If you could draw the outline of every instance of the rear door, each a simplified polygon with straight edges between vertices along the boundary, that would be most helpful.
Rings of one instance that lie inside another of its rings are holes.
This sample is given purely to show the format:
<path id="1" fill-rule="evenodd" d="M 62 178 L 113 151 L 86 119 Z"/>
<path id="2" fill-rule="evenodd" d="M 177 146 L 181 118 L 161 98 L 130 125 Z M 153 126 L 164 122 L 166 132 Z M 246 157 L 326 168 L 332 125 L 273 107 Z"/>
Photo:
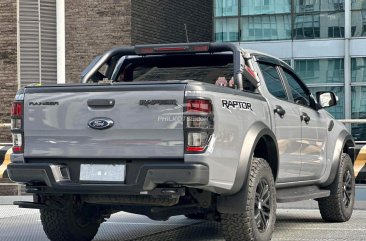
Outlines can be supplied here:
<path id="1" fill-rule="evenodd" d="M 184 146 L 183 125 L 183 106 L 185 84 L 181 83 L 159 84 L 146 83 L 120 84 L 111 86 L 91 85 L 26 88 L 24 110 L 25 126 L 25 157 L 96 158 L 132 158 L 183 157 Z M 109 122 L 113 122 L 111 126 L 104 127 Z"/>
<path id="2" fill-rule="evenodd" d="M 301 166 L 301 124 L 299 116 L 299 110 L 297 106 L 290 102 L 289 97 L 282 79 L 281 79 L 278 66 L 265 62 L 261 62 L 259 64 L 265 82 L 266 88 L 261 88 L 261 91 L 269 91 L 263 96 L 268 96 L 268 101 L 270 105 L 270 109 L 272 110 L 275 126 L 275 133 L 277 138 L 279 150 L 279 156 L 280 160 L 279 165 L 279 172 L 277 182 L 279 183 L 295 181 L 299 178 Z"/>

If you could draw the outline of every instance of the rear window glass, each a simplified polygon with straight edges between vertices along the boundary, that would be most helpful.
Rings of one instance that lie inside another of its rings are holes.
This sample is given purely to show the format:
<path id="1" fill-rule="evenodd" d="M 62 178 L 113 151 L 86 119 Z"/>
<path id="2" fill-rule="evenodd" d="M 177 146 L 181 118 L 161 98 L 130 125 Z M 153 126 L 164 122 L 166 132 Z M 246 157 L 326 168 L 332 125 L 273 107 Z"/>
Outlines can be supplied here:
<path id="1" fill-rule="evenodd" d="M 211 66 L 189 67 L 171 67 L 167 68 L 161 67 L 139 67 L 134 70 L 134 75 L 133 81 L 157 81 L 180 80 L 195 80 L 206 83 L 215 84 L 219 77 L 224 78 L 229 81 L 233 76 L 233 64 L 228 64 L 224 66 Z"/>
<path id="2" fill-rule="evenodd" d="M 232 54 L 197 54 L 193 55 L 187 54 L 188 55 L 170 56 L 147 56 L 143 57 L 139 56 L 130 56 L 121 58 L 116 65 L 116 67 L 113 80 L 118 82 L 159 81 L 189 80 L 193 80 L 225 87 L 234 87 L 234 71 L 233 58 Z"/>

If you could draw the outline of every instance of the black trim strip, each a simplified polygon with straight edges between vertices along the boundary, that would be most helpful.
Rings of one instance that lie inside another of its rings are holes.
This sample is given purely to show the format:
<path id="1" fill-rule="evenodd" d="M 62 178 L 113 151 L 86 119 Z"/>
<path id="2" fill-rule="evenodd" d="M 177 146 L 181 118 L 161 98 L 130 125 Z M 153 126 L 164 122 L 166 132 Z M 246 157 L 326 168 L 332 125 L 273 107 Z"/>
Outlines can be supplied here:
<path id="1" fill-rule="evenodd" d="M 183 91 L 186 84 L 185 82 L 179 82 L 169 83 L 153 82 L 140 82 L 136 84 L 131 83 L 127 84 L 99 85 L 91 84 L 75 85 L 49 86 L 46 86 L 34 88 L 25 88 L 25 93 L 48 93 L 69 92 L 93 92 L 116 91 L 153 91 L 158 90 L 179 91 Z"/>
<path id="2" fill-rule="evenodd" d="M 229 94 L 242 96 L 262 101 L 266 101 L 266 99 L 261 95 L 260 94 L 243 91 L 226 87 L 219 86 L 196 81 L 198 82 L 190 82 L 187 86 L 186 91 L 208 91 L 212 92 Z"/>

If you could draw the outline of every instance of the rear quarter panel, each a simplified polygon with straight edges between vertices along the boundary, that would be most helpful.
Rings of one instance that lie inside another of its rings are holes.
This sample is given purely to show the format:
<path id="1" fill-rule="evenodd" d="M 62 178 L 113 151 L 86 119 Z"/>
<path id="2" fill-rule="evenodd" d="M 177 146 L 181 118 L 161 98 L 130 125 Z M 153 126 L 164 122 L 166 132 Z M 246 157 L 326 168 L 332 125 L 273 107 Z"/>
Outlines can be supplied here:
<path id="1" fill-rule="evenodd" d="M 222 88 L 227 88 L 213 86 L 208 90 L 189 90 L 188 86 L 185 97 L 205 97 L 212 101 L 214 116 L 214 132 L 211 141 L 207 150 L 204 154 L 185 154 L 185 161 L 191 163 L 201 163 L 209 166 L 210 174 L 210 178 L 208 186 L 202 188 L 219 193 L 225 193 L 233 187 L 238 167 L 244 140 L 248 131 L 254 123 L 261 122 L 271 128 L 269 111 L 267 103 L 258 93 L 257 98 L 250 97 L 250 95 L 236 90 L 230 91 L 232 93 L 225 93 Z M 237 101 L 249 103 L 251 108 L 244 109 L 236 108 L 227 108 L 222 101 Z"/>

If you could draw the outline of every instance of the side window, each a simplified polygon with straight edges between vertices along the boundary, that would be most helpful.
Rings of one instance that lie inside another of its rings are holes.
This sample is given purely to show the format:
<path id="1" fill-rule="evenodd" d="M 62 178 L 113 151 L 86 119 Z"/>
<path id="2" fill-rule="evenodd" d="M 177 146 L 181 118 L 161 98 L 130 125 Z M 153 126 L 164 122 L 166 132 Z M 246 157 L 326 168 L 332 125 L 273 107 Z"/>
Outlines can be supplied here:
<path id="1" fill-rule="evenodd" d="M 310 96 L 306 90 L 298 83 L 298 79 L 289 71 L 283 68 L 285 76 L 290 87 L 294 101 L 297 105 L 298 104 L 306 106 L 310 106 Z"/>
<path id="2" fill-rule="evenodd" d="M 284 100 L 288 100 L 288 99 L 283 83 L 275 66 L 263 63 L 259 63 L 260 68 L 264 78 L 268 91 L 274 96 L 280 99 Z"/>

